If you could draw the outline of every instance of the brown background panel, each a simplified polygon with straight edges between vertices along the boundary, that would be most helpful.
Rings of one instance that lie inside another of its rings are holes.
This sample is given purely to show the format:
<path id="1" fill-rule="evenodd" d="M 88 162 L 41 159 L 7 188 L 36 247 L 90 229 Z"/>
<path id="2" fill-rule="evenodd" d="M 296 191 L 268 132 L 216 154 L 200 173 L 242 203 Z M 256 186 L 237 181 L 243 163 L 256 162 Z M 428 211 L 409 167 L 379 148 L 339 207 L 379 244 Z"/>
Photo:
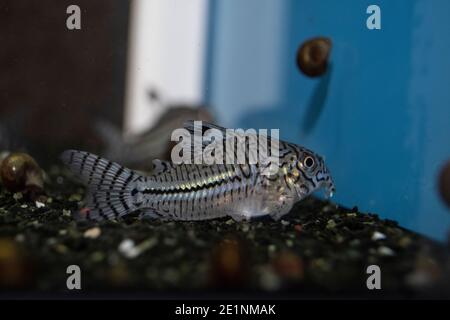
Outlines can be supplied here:
<path id="1" fill-rule="evenodd" d="M 44 161 L 50 161 L 55 154 L 65 148 L 75 148 L 95 149 L 99 142 L 92 129 L 92 123 L 99 118 L 107 119 L 120 126 L 122 116 L 124 92 L 128 18 L 128 2 L 121 0 L 84 0 L 72 1 L 50 0 L 2 0 L 0 4 L 0 125 L 7 126 L 14 137 L 22 137 L 22 144 L 26 144 L 28 150 Z M 70 30 L 66 29 L 67 6 L 75 4 L 81 7 L 81 30 Z"/>

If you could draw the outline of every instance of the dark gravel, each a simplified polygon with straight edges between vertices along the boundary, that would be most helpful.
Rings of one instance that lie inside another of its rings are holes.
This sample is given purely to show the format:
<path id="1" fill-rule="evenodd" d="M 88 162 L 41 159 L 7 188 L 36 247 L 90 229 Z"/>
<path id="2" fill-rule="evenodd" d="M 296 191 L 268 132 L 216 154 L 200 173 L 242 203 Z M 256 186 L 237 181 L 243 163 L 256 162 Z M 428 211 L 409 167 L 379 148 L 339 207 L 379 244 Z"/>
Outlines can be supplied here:
<path id="1" fill-rule="evenodd" d="M 374 214 L 359 213 L 357 208 L 349 210 L 325 201 L 310 198 L 300 202 L 282 222 L 268 219 L 238 223 L 228 218 L 202 222 L 165 222 L 153 220 L 139 220 L 134 215 L 122 221 L 96 224 L 76 223 L 70 215 L 81 207 L 85 190 L 58 167 L 53 167 L 48 173 L 46 188 L 48 199 L 42 204 L 29 200 L 20 193 L 13 194 L 1 189 L 0 197 L 0 291 L 7 294 L 31 293 L 37 295 L 73 293 L 66 288 L 66 268 L 73 264 L 80 265 L 82 276 L 82 293 L 138 294 L 153 296 L 202 296 L 211 297 L 223 294 L 235 297 L 245 296 L 292 297 L 450 297 L 448 248 L 398 226 L 395 221 L 383 220 Z M 368 290 L 366 286 L 366 267 L 374 264 L 381 268 L 382 290 Z"/>

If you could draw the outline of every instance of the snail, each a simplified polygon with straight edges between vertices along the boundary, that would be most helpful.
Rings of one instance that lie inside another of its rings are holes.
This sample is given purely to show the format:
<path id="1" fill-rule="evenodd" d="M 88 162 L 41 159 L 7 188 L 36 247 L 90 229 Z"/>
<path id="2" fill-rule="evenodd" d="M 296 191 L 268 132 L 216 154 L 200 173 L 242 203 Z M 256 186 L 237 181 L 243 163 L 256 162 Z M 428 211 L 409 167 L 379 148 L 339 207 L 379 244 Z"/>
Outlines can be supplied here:
<path id="1" fill-rule="evenodd" d="M 320 76 L 326 72 L 328 65 L 328 60 L 332 45 L 332 41 L 328 38 L 322 37 L 316 37 L 308 40 L 301 45 L 297 52 L 297 64 L 300 70 L 306 75 L 310 77 L 316 77 Z"/>
<path id="2" fill-rule="evenodd" d="M 22 192 L 28 195 L 33 199 L 44 194 L 44 175 L 43 171 L 32 157 L 25 153 L 13 152 L 4 157 L 0 164 L 0 179 L 5 189 L 11 192 Z"/>

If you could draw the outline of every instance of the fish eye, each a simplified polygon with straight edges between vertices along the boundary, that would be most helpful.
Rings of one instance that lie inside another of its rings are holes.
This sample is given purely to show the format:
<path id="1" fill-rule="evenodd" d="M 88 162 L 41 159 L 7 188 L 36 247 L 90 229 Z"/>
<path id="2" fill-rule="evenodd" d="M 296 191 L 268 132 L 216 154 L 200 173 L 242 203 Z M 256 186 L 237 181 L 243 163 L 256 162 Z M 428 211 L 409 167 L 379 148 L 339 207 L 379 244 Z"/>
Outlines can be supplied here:
<path id="1" fill-rule="evenodd" d="M 314 159 L 310 156 L 308 156 L 304 159 L 303 163 L 305 167 L 309 169 L 313 167 L 315 163 Z"/>

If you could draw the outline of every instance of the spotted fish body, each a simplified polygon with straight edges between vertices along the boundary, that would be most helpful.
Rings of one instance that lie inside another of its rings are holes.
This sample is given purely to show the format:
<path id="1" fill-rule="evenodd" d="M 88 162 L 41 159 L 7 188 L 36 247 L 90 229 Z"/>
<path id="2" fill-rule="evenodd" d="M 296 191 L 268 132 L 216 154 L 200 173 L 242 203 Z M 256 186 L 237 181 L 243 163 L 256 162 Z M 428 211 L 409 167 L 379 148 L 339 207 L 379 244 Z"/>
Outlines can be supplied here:
<path id="1" fill-rule="evenodd" d="M 175 164 L 166 161 L 154 160 L 155 169 L 151 175 L 146 176 L 88 152 L 72 150 L 64 151 L 62 159 L 74 173 L 79 175 L 88 188 L 87 206 L 89 210 L 85 217 L 92 220 L 115 219 L 138 210 L 148 217 L 175 220 L 203 220 L 229 216 L 237 220 L 248 219 L 269 214 L 275 220 L 289 212 L 293 205 L 307 196 L 315 190 L 323 187 L 331 194 L 334 190 L 334 184 L 322 158 L 308 149 L 290 143 L 279 141 L 279 169 L 276 174 L 268 175 L 262 174 L 264 168 L 259 164 Z"/>

